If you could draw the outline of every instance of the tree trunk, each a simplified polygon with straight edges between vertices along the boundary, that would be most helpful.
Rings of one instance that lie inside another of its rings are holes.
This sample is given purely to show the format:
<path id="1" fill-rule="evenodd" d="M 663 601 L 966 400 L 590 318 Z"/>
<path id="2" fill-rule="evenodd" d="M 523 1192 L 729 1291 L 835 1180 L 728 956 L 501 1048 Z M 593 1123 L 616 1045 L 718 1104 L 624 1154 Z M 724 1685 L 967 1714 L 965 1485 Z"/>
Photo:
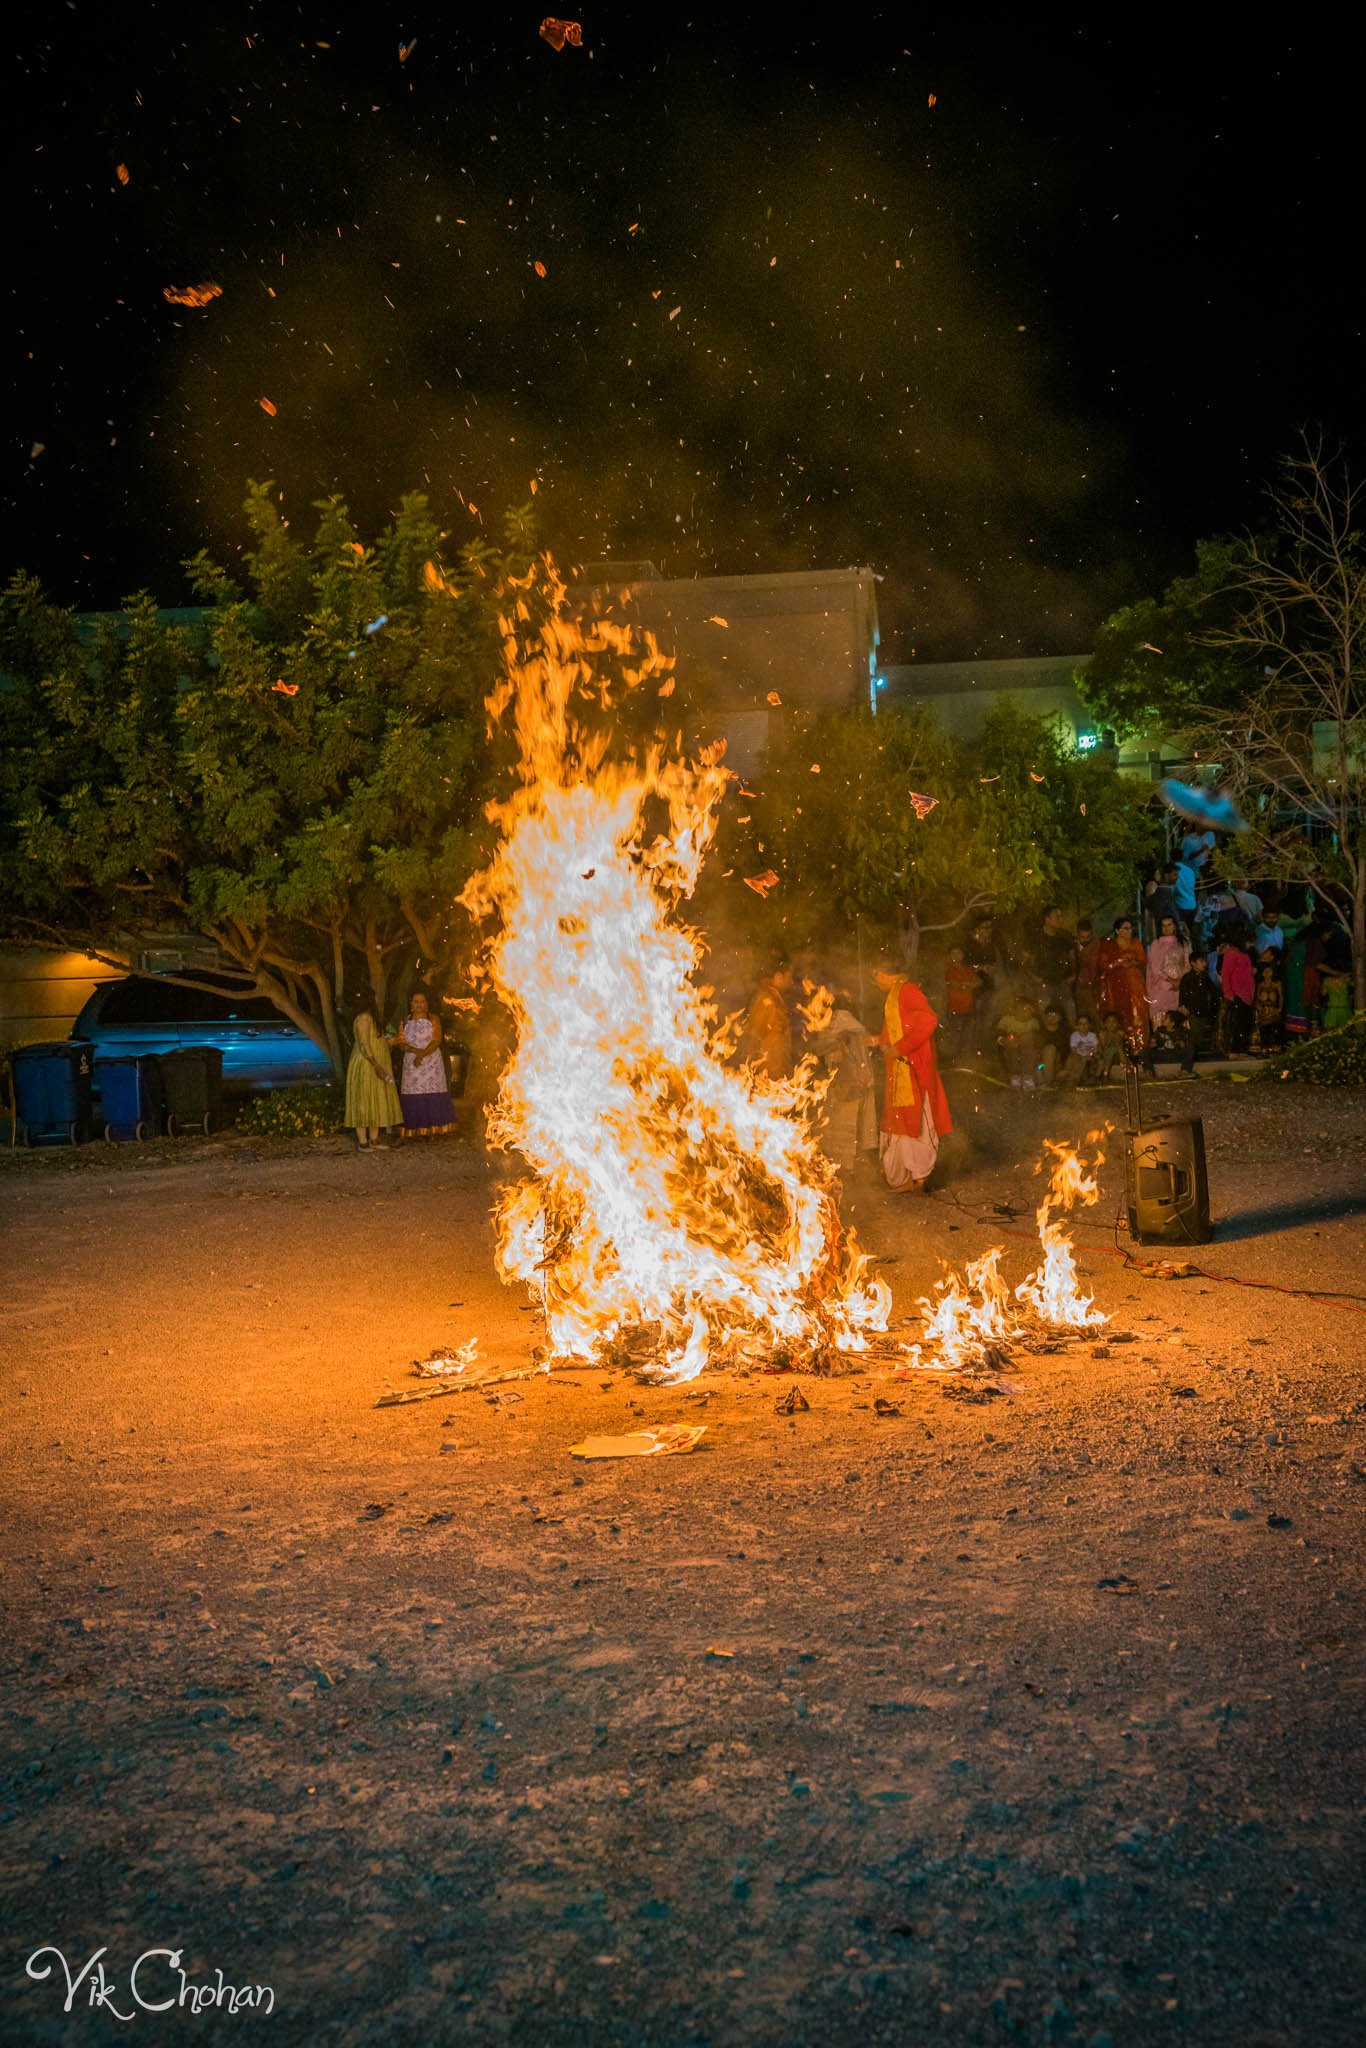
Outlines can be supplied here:
<path id="1" fill-rule="evenodd" d="M 1366 862 L 1359 862 L 1354 877 L 1352 922 L 1353 1005 L 1356 1012 L 1366 1012 Z"/>

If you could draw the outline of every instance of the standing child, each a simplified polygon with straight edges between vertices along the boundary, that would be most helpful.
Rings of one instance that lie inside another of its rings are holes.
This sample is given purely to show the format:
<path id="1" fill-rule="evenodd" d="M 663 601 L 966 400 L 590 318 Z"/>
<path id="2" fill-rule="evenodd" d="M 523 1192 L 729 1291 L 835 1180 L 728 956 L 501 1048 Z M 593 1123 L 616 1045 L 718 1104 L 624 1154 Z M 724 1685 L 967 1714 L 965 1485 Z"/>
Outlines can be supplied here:
<path id="1" fill-rule="evenodd" d="M 1284 1042 L 1284 991 L 1274 961 L 1266 958 L 1259 964 L 1254 997 L 1253 1049 L 1264 1052 L 1280 1050 Z"/>
<path id="2" fill-rule="evenodd" d="M 1182 975 L 1179 986 L 1179 1006 L 1190 1020 L 1194 1056 L 1198 1058 L 1207 1057 L 1213 1049 L 1220 1009 L 1220 990 L 1209 977 L 1207 955 L 1198 947 L 1191 955 L 1188 970 Z"/>
<path id="3" fill-rule="evenodd" d="M 977 1050 L 977 1005 L 983 977 L 978 969 L 966 962 L 962 945 L 950 947 L 945 974 L 945 1048 L 949 1059 L 956 1064 Z"/>
<path id="4" fill-rule="evenodd" d="M 1322 1029 L 1325 1033 L 1349 1022 L 1352 1014 L 1351 989 L 1346 971 L 1324 968 L 1321 974 L 1322 998 Z"/>
<path id="5" fill-rule="evenodd" d="M 842 989 L 834 994 L 834 1009 L 827 1026 L 813 1037 L 812 1046 L 830 1073 L 830 1084 L 824 1101 L 823 1142 L 828 1156 L 840 1171 L 851 1172 L 858 1165 L 862 1149 L 871 1149 L 876 1129 L 872 1068 L 867 1049 L 865 1026 L 856 1013 L 852 996 Z"/>

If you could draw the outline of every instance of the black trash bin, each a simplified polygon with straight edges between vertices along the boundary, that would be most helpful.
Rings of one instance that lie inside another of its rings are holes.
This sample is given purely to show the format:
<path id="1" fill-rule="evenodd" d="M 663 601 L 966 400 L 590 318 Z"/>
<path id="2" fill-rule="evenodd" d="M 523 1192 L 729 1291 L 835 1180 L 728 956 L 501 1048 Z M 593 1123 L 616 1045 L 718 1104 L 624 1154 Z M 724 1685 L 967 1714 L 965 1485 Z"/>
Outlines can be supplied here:
<path id="1" fill-rule="evenodd" d="M 208 1135 L 221 1112 L 223 1055 L 221 1048 L 209 1046 L 193 1046 L 162 1054 L 160 1064 L 169 1135 L 177 1136 L 191 1129 Z"/>
<path id="2" fill-rule="evenodd" d="M 52 1140 L 76 1144 L 91 1133 L 92 1123 L 92 1089 L 93 1047 L 87 1042 L 71 1040 L 20 1047 L 11 1056 L 17 1113 L 25 1143 Z"/>
<path id="3" fill-rule="evenodd" d="M 129 1137 L 139 1140 L 160 1134 L 163 1108 L 163 1087 L 159 1061 L 152 1055 L 96 1058 L 94 1070 L 94 1082 L 100 1098 L 100 1112 L 105 1140 L 110 1143 L 117 1137 Z"/>

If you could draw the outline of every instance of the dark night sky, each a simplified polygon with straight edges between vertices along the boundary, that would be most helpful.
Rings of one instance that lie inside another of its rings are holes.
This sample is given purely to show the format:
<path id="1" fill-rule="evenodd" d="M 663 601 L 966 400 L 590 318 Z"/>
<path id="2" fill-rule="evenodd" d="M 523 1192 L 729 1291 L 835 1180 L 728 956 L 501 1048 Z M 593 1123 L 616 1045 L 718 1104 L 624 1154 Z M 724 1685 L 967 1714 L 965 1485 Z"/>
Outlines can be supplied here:
<path id="1" fill-rule="evenodd" d="M 556 52 L 537 36 L 538 7 L 99 6 L 73 0 L 32 10 L 19 46 L 11 217 L 28 254 L 12 261 L 5 565 L 33 568 L 64 601 L 105 606 L 139 585 L 183 601 L 182 559 L 200 545 L 235 550 L 246 478 L 273 477 L 292 517 L 335 490 L 370 527 L 410 488 L 429 489 L 454 547 L 537 484 L 545 537 L 565 559 L 649 555 L 671 574 L 871 563 L 878 570 L 888 658 L 1080 650 L 1103 612 L 1180 569 L 1197 534 L 1251 519 L 1273 460 L 1307 423 L 1361 450 L 1361 301 L 1353 88 L 1346 54 L 1311 9 L 1269 28 L 1224 12 L 1213 29 L 1134 11 L 1055 21 L 969 10 L 824 10 L 813 32 L 754 11 L 618 7 L 582 14 L 584 46 Z M 200 311 L 167 304 L 162 288 L 212 282 L 223 294 Z"/>

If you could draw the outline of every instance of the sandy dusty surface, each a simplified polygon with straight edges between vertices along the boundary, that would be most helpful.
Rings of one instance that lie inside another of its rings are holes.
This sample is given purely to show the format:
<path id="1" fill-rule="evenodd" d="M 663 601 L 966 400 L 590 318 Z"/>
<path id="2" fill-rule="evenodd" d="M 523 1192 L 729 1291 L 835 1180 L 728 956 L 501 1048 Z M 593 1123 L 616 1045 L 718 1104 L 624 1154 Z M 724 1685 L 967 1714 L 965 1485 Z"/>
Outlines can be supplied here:
<path id="1" fill-rule="evenodd" d="M 931 1381 L 805 1380 L 808 1413 L 775 1413 L 788 1379 L 722 1377 L 659 1393 L 597 1370 L 387 1412 L 372 1405 L 419 1353 L 475 1333 L 489 1362 L 525 1364 L 538 1318 L 492 1278 L 487 1207 L 493 1169 L 468 1141 L 360 1160 L 336 1145 L 281 1147 L 228 1140 L 2 1162 L 3 1273 L 3 2032 L 11 2042 L 258 2038 L 291 2043 L 1059 2043 L 1344 2048 L 1362 2041 L 1361 1660 L 1364 1305 L 1133 1274 L 1113 1252 L 1114 1169 L 1083 1268 L 1126 1341 L 1021 1358 L 1001 1399 L 968 1406 Z M 1220 1238 L 1200 1256 L 1212 1273 L 1366 1294 L 1366 1097 L 1226 1084 L 1167 1091 L 1205 1117 Z M 966 1129 L 939 1197 L 855 1199 L 857 1222 L 907 1311 L 939 1270 L 999 1239 L 1012 1279 L 1026 1271 L 1038 1137 L 1083 1129 L 1080 1103 L 958 1094 Z M 197 1978 L 272 1987 L 274 2014 L 116 2020 L 23 1974 L 45 1942 L 78 1966 L 102 1944 L 116 2007 L 141 1950 L 177 1946 Z M 626 1464 L 577 1464 L 570 1443 L 654 1420 L 706 1421 L 698 1453 Z"/>

